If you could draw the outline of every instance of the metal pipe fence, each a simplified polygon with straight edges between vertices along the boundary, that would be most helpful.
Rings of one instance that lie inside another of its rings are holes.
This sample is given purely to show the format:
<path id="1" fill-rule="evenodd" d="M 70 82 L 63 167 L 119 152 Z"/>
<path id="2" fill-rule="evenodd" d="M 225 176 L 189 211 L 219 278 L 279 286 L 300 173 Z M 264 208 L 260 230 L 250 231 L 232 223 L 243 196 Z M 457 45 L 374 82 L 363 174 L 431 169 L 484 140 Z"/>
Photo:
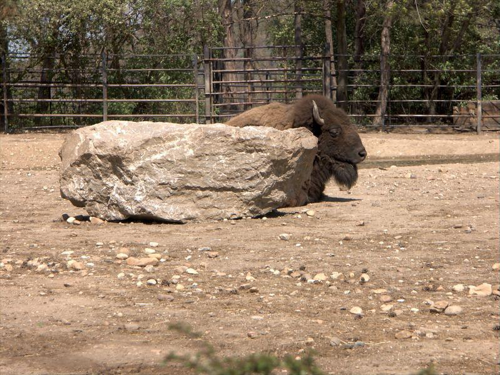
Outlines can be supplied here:
<path id="1" fill-rule="evenodd" d="M 201 123 L 222 122 L 250 108 L 272 102 L 291 103 L 307 94 L 316 93 L 336 99 L 336 104 L 344 109 L 359 127 L 387 130 L 410 127 L 440 128 L 470 131 L 500 130 L 500 55 L 389 55 L 390 79 L 387 88 L 387 108 L 379 115 L 377 111 L 380 102 L 379 91 L 381 87 L 381 56 L 364 56 L 359 59 L 349 55 L 331 57 L 329 46 L 282 45 L 226 48 L 205 46 L 203 55 L 189 54 L 163 55 L 117 55 L 109 54 L 74 56 L 36 56 L 28 54 L 11 54 L 2 57 L 1 110 L 0 118 L 4 131 L 73 128 L 94 124 L 100 120 L 169 121 L 184 123 Z M 346 70 L 332 69 L 340 57 L 348 61 Z M 343 73 L 345 80 L 333 80 Z M 333 82 L 346 82 L 341 86 L 334 86 Z"/>

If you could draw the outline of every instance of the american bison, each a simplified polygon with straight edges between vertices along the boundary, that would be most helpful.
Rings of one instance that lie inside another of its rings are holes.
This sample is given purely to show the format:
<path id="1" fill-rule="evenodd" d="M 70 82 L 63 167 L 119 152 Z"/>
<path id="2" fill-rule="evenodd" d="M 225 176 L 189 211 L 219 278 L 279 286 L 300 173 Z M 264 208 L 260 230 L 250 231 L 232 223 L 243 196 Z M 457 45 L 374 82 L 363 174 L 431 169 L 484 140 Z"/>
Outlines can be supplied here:
<path id="1" fill-rule="evenodd" d="M 305 201 L 298 204 L 305 204 L 319 201 L 322 197 L 326 182 L 333 176 L 338 185 L 349 188 L 355 185 L 358 177 L 357 164 L 363 161 L 366 157 L 367 153 L 355 128 L 344 111 L 336 107 L 332 101 L 320 95 L 309 95 L 292 104 L 273 103 L 249 110 L 231 119 L 227 124 L 235 127 L 256 126 L 264 126 L 271 127 L 281 130 L 300 127 L 307 127 L 318 139 L 318 152 L 314 161 L 313 170 L 309 184 L 305 188 L 307 192 Z"/>

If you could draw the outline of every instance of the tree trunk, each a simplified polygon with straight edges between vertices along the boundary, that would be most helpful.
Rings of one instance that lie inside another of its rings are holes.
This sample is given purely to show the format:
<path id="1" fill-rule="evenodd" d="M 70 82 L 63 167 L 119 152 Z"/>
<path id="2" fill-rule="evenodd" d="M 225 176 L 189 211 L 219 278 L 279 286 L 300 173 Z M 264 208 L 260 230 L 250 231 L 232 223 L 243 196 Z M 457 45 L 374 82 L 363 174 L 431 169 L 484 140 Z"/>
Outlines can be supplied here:
<path id="1" fill-rule="evenodd" d="M 335 88 L 332 92 L 332 99 L 335 103 L 337 100 L 337 84 L 336 69 L 334 59 L 334 48 L 332 28 L 331 13 L 331 0 L 323 0 L 323 7 L 325 22 L 324 27 L 325 25 L 325 31 L 326 41 L 329 45 L 330 49 L 331 61 L 331 84 L 333 88 Z"/>
<path id="2" fill-rule="evenodd" d="M 366 20 L 366 5 L 364 0 L 358 0 L 356 6 L 356 13 L 355 36 L 355 47 L 354 60 L 356 64 L 356 69 L 361 69 L 362 65 L 361 63 L 361 59 L 364 53 L 364 35 Z"/>
<path id="3" fill-rule="evenodd" d="M 385 115 L 387 107 L 388 94 L 390 79 L 390 66 L 389 62 L 390 46 L 390 31 L 393 18 L 392 9 L 394 5 L 394 0 L 388 0 L 386 4 L 386 15 L 383 22 L 381 37 L 381 77 L 377 107 L 373 123 L 375 125 L 385 127 Z"/>
<path id="4" fill-rule="evenodd" d="M 44 86 L 40 86 L 38 90 L 38 94 L 37 98 L 42 101 L 37 102 L 36 110 L 38 114 L 48 114 L 50 111 L 50 102 L 44 100 L 51 99 L 51 93 L 52 91 L 50 85 L 51 85 L 54 74 L 53 70 L 55 66 L 55 58 L 53 53 L 47 52 L 44 57 L 42 63 L 42 70 L 40 78 L 40 83 Z M 37 117 L 35 123 L 38 125 L 42 125 L 43 118 Z"/>
<path id="5" fill-rule="evenodd" d="M 224 29 L 223 47 L 228 48 L 223 50 L 223 58 L 228 59 L 234 59 L 237 55 L 238 50 L 235 48 L 237 45 L 234 30 L 233 5 L 231 0 L 219 0 L 218 3 L 219 14 L 221 18 Z M 221 103 L 225 101 L 231 103 L 238 102 L 232 92 L 231 84 L 226 84 L 222 83 L 218 91 L 223 93 L 217 101 Z M 236 70 L 237 67 L 235 61 L 223 61 L 220 66 L 221 70 Z M 238 77 L 237 73 L 230 72 L 230 73 L 221 73 L 221 81 L 236 81 Z M 239 107 L 235 104 L 230 106 L 221 108 L 222 110 L 237 111 Z"/>
<path id="6" fill-rule="evenodd" d="M 301 0 L 295 0 L 294 6 L 294 10 L 295 14 L 294 21 L 295 39 L 294 37 L 296 48 L 296 56 L 298 59 L 295 66 L 296 70 L 296 98 L 298 99 L 302 97 L 302 84 L 301 80 L 302 76 L 302 9 Z"/>
<path id="7" fill-rule="evenodd" d="M 240 36 L 244 49 L 244 57 L 249 59 L 244 62 L 244 70 L 251 70 L 253 66 L 252 59 L 254 55 L 254 40 L 257 29 L 257 22 L 254 23 L 255 13 L 255 4 L 254 0 L 242 0 L 242 18 L 240 32 Z M 252 96 L 251 92 L 254 91 L 254 85 L 250 82 L 247 86 L 247 96 L 246 100 L 247 104 L 244 105 L 244 109 L 246 110 L 251 108 Z M 245 80 L 250 81 L 252 77 L 251 71 L 245 74 Z"/>
<path id="8" fill-rule="evenodd" d="M 338 64 L 338 77 L 337 100 L 341 108 L 345 110 L 347 109 L 347 79 L 348 75 L 347 49 L 346 20 L 345 0 L 337 0 L 337 42 Z"/>
<path id="9" fill-rule="evenodd" d="M 365 32 L 366 18 L 366 7 L 365 0 L 356 0 L 356 14 L 355 33 L 354 37 L 355 41 L 354 60 L 355 68 L 355 80 L 357 81 L 360 79 L 357 77 L 362 77 L 363 61 L 362 61 L 365 50 L 364 45 Z M 364 108 L 362 103 L 352 103 L 351 109 L 352 113 L 361 114 L 365 112 Z"/>

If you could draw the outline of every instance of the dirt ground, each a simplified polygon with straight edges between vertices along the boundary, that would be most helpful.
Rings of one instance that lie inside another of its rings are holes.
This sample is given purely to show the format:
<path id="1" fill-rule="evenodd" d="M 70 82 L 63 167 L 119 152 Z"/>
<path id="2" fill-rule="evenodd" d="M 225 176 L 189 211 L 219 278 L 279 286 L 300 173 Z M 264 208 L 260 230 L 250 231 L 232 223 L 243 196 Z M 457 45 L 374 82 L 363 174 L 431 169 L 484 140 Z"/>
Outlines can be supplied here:
<path id="1" fill-rule="evenodd" d="M 500 372 L 498 287 L 500 272 L 492 268 L 499 260 L 499 135 L 435 135 L 361 134 L 369 155 L 360 174 L 359 183 L 348 193 L 330 184 L 325 201 L 305 207 L 282 210 L 266 218 L 179 225 L 134 222 L 94 224 L 86 220 L 74 226 L 61 217 L 87 214 L 60 197 L 58 182 L 59 164 L 58 151 L 65 135 L 57 134 L 0 135 L 1 185 L 0 204 L 0 374 L 151 374 L 190 373 L 176 365 L 160 366 L 163 357 L 171 351 L 194 354 L 199 348 L 199 341 L 169 330 L 169 323 L 186 322 L 223 355 L 243 356 L 257 351 L 299 357 L 314 349 L 319 366 L 330 374 L 414 374 L 432 362 L 440 374 L 495 374 Z M 122 251 L 144 258 L 147 247 L 163 257 L 158 267 L 131 267 L 115 256 Z M 457 316 L 431 311 L 439 300 L 463 309 Z M 493 294 L 485 296 L 470 295 L 469 286 L 492 284 Z M 354 307 L 362 308 L 362 316 L 352 313 Z M 289 234 L 289 241 L 280 239 L 279 234 Z"/>

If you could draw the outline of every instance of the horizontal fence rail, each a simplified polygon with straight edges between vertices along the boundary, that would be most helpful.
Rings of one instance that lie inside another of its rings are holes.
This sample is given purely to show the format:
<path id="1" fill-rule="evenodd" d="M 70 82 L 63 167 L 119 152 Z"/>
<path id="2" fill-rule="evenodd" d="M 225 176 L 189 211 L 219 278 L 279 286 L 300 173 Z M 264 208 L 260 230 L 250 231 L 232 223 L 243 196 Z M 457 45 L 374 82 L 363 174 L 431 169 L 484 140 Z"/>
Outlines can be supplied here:
<path id="1" fill-rule="evenodd" d="M 59 55 L 45 56 L 26 54 L 11 54 L 2 56 L 1 91 L 1 126 L 6 131 L 66 128 L 75 128 L 106 120 L 167 121 L 186 123 L 204 123 L 223 122 L 248 109 L 273 102 L 292 103 L 303 96 L 314 93 L 327 96 L 348 113 L 354 123 L 360 127 L 388 130 L 416 127 L 450 129 L 461 131 L 500 130 L 500 55 L 402 55 L 370 56 L 332 55 L 329 46 L 282 45 L 221 48 L 204 46 L 203 54 L 147 55 L 132 54 L 126 55 L 101 54 L 74 56 Z M 389 79 L 385 86 L 387 95 L 384 99 L 380 97 L 382 73 L 388 73 Z M 382 59 L 387 59 L 389 70 L 383 70 Z M 381 106 L 383 99 L 388 105 Z"/>

